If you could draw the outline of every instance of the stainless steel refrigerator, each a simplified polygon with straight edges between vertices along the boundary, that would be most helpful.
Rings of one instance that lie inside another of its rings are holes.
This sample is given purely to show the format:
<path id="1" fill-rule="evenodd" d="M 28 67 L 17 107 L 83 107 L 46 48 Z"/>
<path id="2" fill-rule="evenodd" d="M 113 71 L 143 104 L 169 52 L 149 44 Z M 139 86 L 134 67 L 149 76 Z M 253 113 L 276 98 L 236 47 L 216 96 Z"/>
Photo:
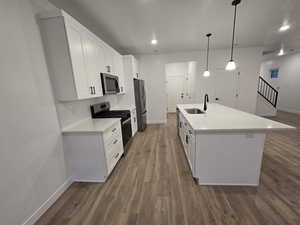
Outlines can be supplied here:
<path id="1" fill-rule="evenodd" d="M 134 79 L 134 90 L 136 107 L 137 115 L 137 119 L 138 131 L 144 131 L 146 128 L 147 124 L 147 120 L 146 101 L 146 95 L 145 90 L 144 81 L 139 79 Z"/>

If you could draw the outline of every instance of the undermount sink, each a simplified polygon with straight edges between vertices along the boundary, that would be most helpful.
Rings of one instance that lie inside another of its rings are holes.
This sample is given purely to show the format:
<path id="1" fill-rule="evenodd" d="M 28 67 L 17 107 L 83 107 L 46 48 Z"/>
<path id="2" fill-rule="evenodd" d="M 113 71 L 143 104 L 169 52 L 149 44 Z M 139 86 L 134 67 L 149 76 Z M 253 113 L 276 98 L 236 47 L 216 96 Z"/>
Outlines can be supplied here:
<path id="1" fill-rule="evenodd" d="M 189 114 L 204 114 L 205 112 L 197 108 L 189 108 L 184 110 Z"/>

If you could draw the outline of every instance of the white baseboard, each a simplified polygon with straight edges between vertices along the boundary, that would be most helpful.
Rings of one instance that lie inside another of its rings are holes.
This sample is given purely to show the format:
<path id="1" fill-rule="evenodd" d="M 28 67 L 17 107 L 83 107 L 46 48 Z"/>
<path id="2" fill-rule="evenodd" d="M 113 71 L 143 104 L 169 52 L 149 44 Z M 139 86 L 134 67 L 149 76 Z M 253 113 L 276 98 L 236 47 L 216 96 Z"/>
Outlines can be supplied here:
<path id="1" fill-rule="evenodd" d="M 103 183 L 106 181 L 104 180 L 96 180 L 82 179 L 76 178 L 72 181 L 74 182 L 78 182 L 91 183 Z"/>
<path id="2" fill-rule="evenodd" d="M 274 114 L 260 113 L 261 114 L 256 114 L 256 115 L 264 117 L 271 117 L 269 118 L 273 117 L 276 117 L 277 116 L 277 112 L 274 116 Z"/>
<path id="3" fill-rule="evenodd" d="M 23 224 L 24 225 L 33 225 L 54 203 L 68 188 L 73 182 L 73 179 L 70 177 L 44 202 Z"/>
<path id="4" fill-rule="evenodd" d="M 278 110 L 285 112 L 297 114 L 300 114 L 300 111 L 291 109 L 278 108 Z"/>
<path id="5" fill-rule="evenodd" d="M 147 124 L 166 124 L 166 121 L 162 120 L 156 120 L 158 121 L 152 120 L 154 121 L 147 121 Z"/>
<path id="6" fill-rule="evenodd" d="M 258 186 L 259 184 L 243 183 L 207 183 L 199 182 L 198 185 L 211 186 Z"/>

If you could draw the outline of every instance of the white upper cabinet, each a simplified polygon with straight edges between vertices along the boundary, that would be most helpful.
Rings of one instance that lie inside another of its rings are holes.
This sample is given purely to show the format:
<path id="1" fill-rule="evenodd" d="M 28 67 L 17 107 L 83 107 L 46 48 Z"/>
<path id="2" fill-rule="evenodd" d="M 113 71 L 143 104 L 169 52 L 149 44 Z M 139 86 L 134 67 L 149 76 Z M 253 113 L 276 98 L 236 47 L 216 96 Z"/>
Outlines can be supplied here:
<path id="1" fill-rule="evenodd" d="M 123 62 L 118 58 L 122 56 L 68 14 L 63 11 L 59 11 L 58 13 L 44 16 L 40 18 L 41 31 L 46 51 L 46 56 L 50 74 L 56 98 L 62 101 L 66 101 L 83 99 L 103 96 L 101 80 L 101 73 L 108 73 L 120 76 L 120 86 L 124 91 L 124 83 L 122 80 Z"/>
<path id="2" fill-rule="evenodd" d="M 137 79 L 139 78 L 139 67 L 137 59 L 133 56 L 132 57 L 132 61 L 133 73 L 133 77 Z"/>
<path id="3" fill-rule="evenodd" d="M 93 34 L 88 31 L 86 31 L 84 37 L 84 42 L 83 46 L 85 54 L 85 62 L 87 69 L 88 76 L 89 86 L 91 92 L 94 96 L 92 97 L 98 97 L 103 96 L 102 86 L 101 81 L 101 72 L 103 72 L 104 68 L 104 55 L 103 44 L 99 41 L 97 39 Z"/>
<path id="4" fill-rule="evenodd" d="M 130 77 L 138 79 L 139 77 L 139 69 L 138 60 L 132 55 L 125 55 L 124 57 L 123 55 L 124 72 L 127 75 L 125 76 L 130 76 Z"/>
<path id="5" fill-rule="evenodd" d="M 104 67 L 105 71 L 103 72 L 110 74 L 115 74 L 114 61 L 114 51 L 110 46 L 106 45 L 104 47 L 104 58 L 105 56 L 104 63 Z"/>
<path id="6" fill-rule="evenodd" d="M 125 94 L 125 84 L 124 73 L 123 56 L 118 53 L 119 52 L 114 51 L 114 70 L 115 74 L 119 77 L 119 82 L 120 94 Z"/>
<path id="7" fill-rule="evenodd" d="M 88 98 L 90 94 L 89 93 L 88 86 L 87 73 L 85 65 L 84 56 L 84 50 L 83 48 L 84 38 L 82 30 L 77 26 L 74 24 L 70 23 L 69 24 L 67 19 L 66 22 L 66 31 L 68 43 L 69 43 L 70 61 L 72 65 L 72 69 L 74 78 L 74 82 L 77 94 L 78 99 L 81 99 Z"/>

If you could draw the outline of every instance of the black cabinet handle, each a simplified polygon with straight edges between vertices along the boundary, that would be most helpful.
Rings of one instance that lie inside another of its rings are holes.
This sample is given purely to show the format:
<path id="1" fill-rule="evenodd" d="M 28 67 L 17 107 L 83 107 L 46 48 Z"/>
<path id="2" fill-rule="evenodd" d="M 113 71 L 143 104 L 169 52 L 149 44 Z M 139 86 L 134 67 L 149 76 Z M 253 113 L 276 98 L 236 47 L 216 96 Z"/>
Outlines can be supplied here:
<path id="1" fill-rule="evenodd" d="M 186 136 L 186 144 L 190 143 L 189 142 L 189 138 L 187 134 Z"/>
<path id="2" fill-rule="evenodd" d="M 93 87 L 91 86 L 90 85 L 91 95 L 93 95 Z"/>
<path id="3" fill-rule="evenodd" d="M 93 94 L 95 95 L 96 94 L 95 85 L 93 88 Z"/>

